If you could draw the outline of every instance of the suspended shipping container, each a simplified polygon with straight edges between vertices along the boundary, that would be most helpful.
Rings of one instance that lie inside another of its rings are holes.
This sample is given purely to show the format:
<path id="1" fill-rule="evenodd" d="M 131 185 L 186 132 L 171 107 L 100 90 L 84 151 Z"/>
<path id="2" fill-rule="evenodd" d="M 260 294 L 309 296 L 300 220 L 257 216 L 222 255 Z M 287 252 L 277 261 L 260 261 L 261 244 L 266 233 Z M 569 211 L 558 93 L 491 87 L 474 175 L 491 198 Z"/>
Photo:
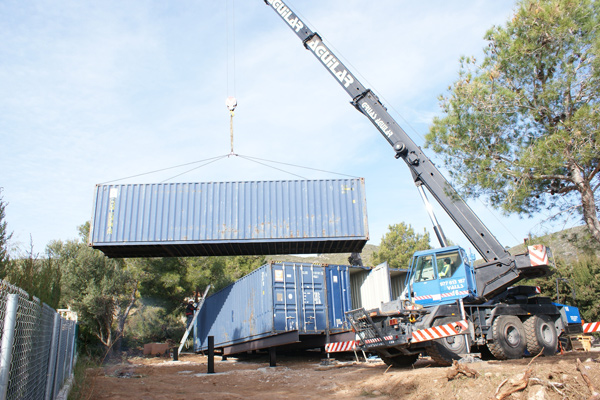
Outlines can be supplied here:
<path id="1" fill-rule="evenodd" d="M 357 298 L 351 291 L 369 293 L 370 306 L 390 298 L 390 277 L 387 265 L 382 265 L 374 269 L 341 265 L 319 265 L 283 262 L 266 264 L 227 287 L 208 297 L 199 311 L 194 328 L 194 351 L 207 350 L 209 336 L 213 336 L 215 347 L 221 349 L 225 355 L 248 351 L 280 346 L 299 348 L 323 347 L 326 343 L 344 340 L 353 340 L 354 336 L 345 317 L 345 312 L 361 306 L 360 294 Z M 383 289 L 385 295 L 377 302 L 375 294 Z M 376 272 L 367 279 L 371 272 Z"/>
<path id="2" fill-rule="evenodd" d="M 368 239 L 367 215 L 364 180 L 357 179 L 231 182 L 138 184 L 122 185 L 97 185 L 95 196 L 89 243 L 92 247 L 100 250 L 110 257 L 146 257 L 298 254 L 360 252 Z"/>

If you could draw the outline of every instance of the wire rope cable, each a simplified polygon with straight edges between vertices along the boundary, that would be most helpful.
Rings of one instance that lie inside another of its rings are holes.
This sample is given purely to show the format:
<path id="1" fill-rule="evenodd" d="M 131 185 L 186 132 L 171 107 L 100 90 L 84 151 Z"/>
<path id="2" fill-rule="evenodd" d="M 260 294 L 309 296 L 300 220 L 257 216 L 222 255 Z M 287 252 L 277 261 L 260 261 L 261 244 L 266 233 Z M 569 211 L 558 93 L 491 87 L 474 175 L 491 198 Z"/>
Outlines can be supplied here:
<path id="1" fill-rule="evenodd" d="M 233 95 L 235 98 L 236 92 L 236 56 L 235 23 L 235 0 L 226 0 L 226 22 L 225 26 L 226 32 L 226 63 L 227 95 L 230 95 L 230 82 L 233 90 Z"/>
<path id="2" fill-rule="evenodd" d="M 166 171 L 169 170 L 200 163 L 207 161 L 213 160 L 217 161 L 220 159 L 230 156 L 227 154 L 223 155 L 201 160 L 186 163 L 164 168 L 159 169 L 124 177 L 111 180 L 104 182 L 98 184 L 102 185 L 120 181 L 138 177 Z"/>
<path id="3" fill-rule="evenodd" d="M 357 176 L 330 171 L 316 168 L 308 167 L 294 164 L 276 161 L 272 160 L 268 160 L 255 157 L 245 156 L 241 155 L 237 155 L 243 158 L 245 158 L 251 161 L 253 161 L 258 160 L 268 162 L 279 164 L 286 165 L 298 168 L 306 169 L 315 171 L 320 172 L 328 173 L 336 175 L 345 176 L 353 178 L 358 178 L 358 176 Z"/>

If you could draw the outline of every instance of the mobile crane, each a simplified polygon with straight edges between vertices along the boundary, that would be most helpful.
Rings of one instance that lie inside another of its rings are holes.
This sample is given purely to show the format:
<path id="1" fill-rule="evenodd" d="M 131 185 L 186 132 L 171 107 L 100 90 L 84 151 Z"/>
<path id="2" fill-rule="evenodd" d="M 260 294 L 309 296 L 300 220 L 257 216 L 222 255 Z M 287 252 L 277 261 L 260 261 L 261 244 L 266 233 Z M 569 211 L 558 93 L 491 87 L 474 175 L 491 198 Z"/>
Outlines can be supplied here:
<path id="1" fill-rule="evenodd" d="M 404 366 L 412 364 L 424 351 L 441 365 L 448 365 L 476 346 L 487 350 L 498 359 L 521 358 L 525 352 L 551 354 L 556 352 L 559 335 L 578 334 L 582 332 L 582 322 L 577 308 L 553 303 L 549 298 L 538 296 L 539 289 L 527 286 L 512 286 L 521 280 L 548 276 L 553 272 L 547 258 L 549 250 L 543 246 L 529 246 L 526 253 L 513 255 L 506 250 L 459 195 L 430 160 L 390 115 L 373 91 L 364 87 L 322 40 L 318 33 L 314 32 L 281 0 L 264 0 L 283 20 L 351 97 L 351 104 L 370 120 L 392 147 L 396 156 L 406 163 L 422 198 L 429 205 L 423 187 L 428 190 L 463 233 L 482 257 L 483 263 L 473 265 L 462 247 L 447 245 L 447 241 L 432 212 L 428 210 L 441 248 L 418 252 L 413 255 L 407 279 L 407 289 L 403 296 L 374 310 L 359 309 L 348 312 L 347 317 L 356 333 L 359 346 L 364 350 L 378 353 L 387 365 Z"/>

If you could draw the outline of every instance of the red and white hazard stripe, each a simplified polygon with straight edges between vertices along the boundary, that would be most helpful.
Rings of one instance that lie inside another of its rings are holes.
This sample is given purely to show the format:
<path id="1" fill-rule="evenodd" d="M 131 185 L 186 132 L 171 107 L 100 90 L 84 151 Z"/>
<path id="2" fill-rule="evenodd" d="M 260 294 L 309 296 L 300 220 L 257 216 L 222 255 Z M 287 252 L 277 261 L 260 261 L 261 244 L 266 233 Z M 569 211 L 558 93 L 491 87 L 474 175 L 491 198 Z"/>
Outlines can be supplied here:
<path id="1" fill-rule="evenodd" d="M 377 343 L 381 342 L 385 340 L 392 340 L 393 338 L 393 336 L 385 336 L 383 339 L 379 337 L 364 339 L 365 344 L 370 344 Z"/>
<path id="2" fill-rule="evenodd" d="M 528 250 L 531 264 L 533 266 L 548 265 L 548 256 L 546 247 L 543 245 L 535 245 L 533 246 L 528 246 Z"/>
<path id="3" fill-rule="evenodd" d="M 455 291 L 444 293 L 441 294 L 441 297 L 446 297 L 455 296 L 466 295 L 469 293 L 468 290 L 464 290 L 466 291 Z"/>
<path id="4" fill-rule="evenodd" d="M 334 352 L 342 352 L 351 351 L 355 350 L 358 345 L 358 341 L 345 341 L 341 342 L 337 342 L 329 343 L 325 345 L 325 351 L 329 353 Z"/>
<path id="5" fill-rule="evenodd" d="M 465 332 L 468 328 L 468 323 L 465 319 L 460 321 L 454 322 L 430 328 L 424 329 L 412 333 L 412 341 L 413 343 L 426 341 L 438 339 L 445 337 L 454 336 Z"/>
<path id="6" fill-rule="evenodd" d="M 589 333 L 600 332 L 600 322 L 594 322 L 592 323 L 583 323 L 583 329 L 584 333 Z"/>
<path id="7" fill-rule="evenodd" d="M 457 296 L 468 295 L 468 290 L 463 290 L 465 291 L 454 291 L 443 293 L 439 296 L 442 298 L 454 296 Z M 413 299 L 414 301 L 429 300 L 429 299 L 433 300 L 433 295 L 426 295 L 422 296 L 414 296 Z"/>
<path id="8" fill-rule="evenodd" d="M 423 296 L 414 296 L 413 299 L 415 301 L 431 299 L 434 297 L 431 295 L 425 295 Z"/>

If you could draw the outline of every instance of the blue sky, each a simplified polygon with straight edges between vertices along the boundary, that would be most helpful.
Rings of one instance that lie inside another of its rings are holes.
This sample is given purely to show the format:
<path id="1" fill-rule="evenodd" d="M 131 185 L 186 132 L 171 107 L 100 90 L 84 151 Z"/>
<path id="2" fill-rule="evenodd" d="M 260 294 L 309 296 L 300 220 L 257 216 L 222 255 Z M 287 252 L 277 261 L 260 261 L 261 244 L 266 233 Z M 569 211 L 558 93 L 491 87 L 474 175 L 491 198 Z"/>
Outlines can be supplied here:
<path id="1" fill-rule="evenodd" d="M 4 0 L 0 4 L 0 172 L 9 230 L 14 231 L 13 246 L 25 250 L 32 238 L 35 250 L 42 253 L 48 241 L 77 239 L 77 227 L 91 217 L 94 186 L 99 183 L 229 153 L 229 115 L 224 103 L 227 96 L 235 95 L 239 102 L 234 121 L 235 153 L 366 178 L 370 242 L 378 245 L 389 224 L 405 221 L 421 232 L 431 225 L 405 164 L 394 159 L 392 149 L 368 120 L 349 105 L 349 97 L 276 14 L 260 0 L 186 1 L 86 1 Z M 486 30 L 511 18 L 515 1 L 427 1 L 381 0 L 374 2 L 351 0 L 296 0 L 287 2 L 328 43 L 365 85 L 376 91 L 402 127 L 421 145 L 433 116 L 439 114 L 438 98 L 456 78 L 460 55 L 481 55 Z M 297 177 L 233 156 L 173 179 L 182 182 L 293 179 Z M 545 217 L 522 219 L 489 212 L 481 201 L 468 201 L 503 245 L 516 245 L 529 233 L 538 234 L 563 228 L 539 224 Z M 119 181 L 123 183 L 160 182 L 187 170 L 183 168 Z M 438 210 L 438 217 L 451 241 L 470 247 L 449 219 Z M 337 177 L 329 174 L 285 167 L 290 171 L 312 179 Z"/>

